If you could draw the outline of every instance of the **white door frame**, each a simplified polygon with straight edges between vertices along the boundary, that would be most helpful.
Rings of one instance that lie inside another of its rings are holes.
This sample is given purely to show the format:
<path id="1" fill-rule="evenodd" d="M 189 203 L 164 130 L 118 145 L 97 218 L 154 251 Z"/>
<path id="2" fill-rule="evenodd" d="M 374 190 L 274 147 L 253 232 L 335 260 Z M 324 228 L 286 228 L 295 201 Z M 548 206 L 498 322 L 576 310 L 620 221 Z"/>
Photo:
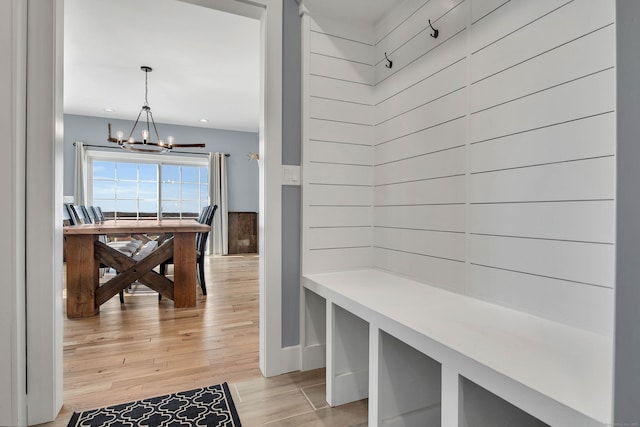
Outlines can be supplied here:
<path id="1" fill-rule="evenodd" d="M 48 2 L 27 1 L 27 49 L 26 184 L 26 296 L 27 328 L 26 332 L 27 350 L 27 420 L 29 425 L 47 421 L 56 415 L 63 402 L 63 302 L 62 298 L 63 278 L 62 196 L 63 192 L 63 94 L 62 89 L 64 4 L 62 0 Z"/>
<path id="2" fill-rule="evenodd" d="M 28 58 L 28 71 L 17 69 L 19 81 L 21 70 L 26 76 L 27 97 L 35 107 L 36 99 L 41 106 L 32 111 L 28 104 L 26 148 L 22 140 L 14 138 L 15 150 L 24 152 L 27 159 L 26 177 L 17 171 L 12 175 L 16 182 L 11 190 L 19 189 L 24 183 L 35 192 L 31 198 L 27 192 L 28 213 L 24 216 L 28 224 L 24 260 L 39 260 L 25 267 L 27 297 L 26 324 L 15 325 L 16 337 L 26 335 L 28 343 L 26 361 L 14 361 L 15 368 L 28 364 L 28 375 L 21 373 L 11 387 L 13 398 L 10 409 L 0 405 L 0 420 L 9 419 L 11 424 L 23 424 L 20 414 L 26 413 L 28 424 L 41 423 L 55 418 L 62 404 L 62 306 L 60 292 L 61 267 L 57 266 L 61 254 L 62 152 L 62 74 L 63 0 L 40 1 L 10 0 L 17 10 L 16 27 L 25 14 L 20 8 L 28 4 L 26 33 L 29 47 L 19 41 L 12 41 L 11 49 L 16 52 L 17 63 Z M 259 148 L 260 162 L 260 221 L 259 226 L 260 258 L 260 368 L 265 377 L 282 373 L 281 322 L 281 244 L 282 226 L 281 222 L 282 86 L 282 0 L 181 0 L 203 6 L 260 19 L 262 23 L 261 77 L 261 97 L 262 107 Z M 10 106 L 12 117 L 22 114 L 20 99 L 16 98 Z M 15 294 L 19 295 L 24 284 L 18 280 L 21 274 L 17 272 L 13 281 Z M 20 357 L 20 340 L 11 343 L 13 353 Z M 24 312 L 16 298 L 13 308 L 19 315 Z M 19 385 L 26 377 L 29 394 L 25 396 L 24 386 Z M 43 197 L 36 189 L 44 186 L 49 193 Z M 16 218 L 14 224 L 21 224 L 25 219 Z"/>
<path id="3" fill-rule="evenodd" d="M 0 194 L 4 202 L 4 209 L 0 210 L 0 233 L 7 248 L 11 248 L 0 259 L 0 266 L 3 297 L 0 302 L 0 370 L 0 425 L 26 425 L 26 373 L 25 261 L 25 172 L 26 110 L 26 2 L 18 0 L 0 2 L 0 53 L 4 59 L 0 63 L 0 125 L 0 138 L 4 140 L 3 154 L 0 158 Z"/>

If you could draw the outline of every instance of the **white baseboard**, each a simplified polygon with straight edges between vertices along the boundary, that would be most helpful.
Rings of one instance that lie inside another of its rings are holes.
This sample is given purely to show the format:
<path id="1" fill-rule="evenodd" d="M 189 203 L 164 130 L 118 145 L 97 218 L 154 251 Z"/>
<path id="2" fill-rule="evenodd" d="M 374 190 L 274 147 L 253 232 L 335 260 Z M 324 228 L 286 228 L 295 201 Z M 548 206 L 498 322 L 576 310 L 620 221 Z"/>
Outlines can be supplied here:
<path id="1" fill-rule="evenodd" d="M 301 363 L 301 370 L 305 371 L 315 369 L 326 367 L 326 345 L 322 344 L 317 344 L 313 345 L 307 346 L 303 348 Z"/>
<path id="2" fill-rule="evenodd" d="M 314 369 L 323 368 L 326 366 L 326 346 L 323 344 L 318 344 L 304 347 L 302 356 L 301 354 L 301 346 L 299 345 L 287 347 L 281 349 L 280 364 L 280 371 L 283 373 L 298 371 L 306 371 Z"/>
<path id="3" fill-rule="evenodd" d="M 281 349 L 280 364 L 280 369 L 282 373 L 286 373 L 301 370 L 300 363 L 300 344 L 295 346 L 286 347 Z"/>

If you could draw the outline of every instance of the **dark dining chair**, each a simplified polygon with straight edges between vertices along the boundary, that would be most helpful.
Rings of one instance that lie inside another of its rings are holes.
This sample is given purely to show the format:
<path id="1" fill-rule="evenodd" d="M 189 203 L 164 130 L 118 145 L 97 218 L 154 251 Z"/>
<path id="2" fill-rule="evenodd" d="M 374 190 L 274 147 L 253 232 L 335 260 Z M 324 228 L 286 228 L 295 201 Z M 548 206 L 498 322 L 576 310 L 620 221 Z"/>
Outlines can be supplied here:
<path id="1" fill-rule="evenodd" d="M 100 222 L 104 222 L 106 219 L 102 210 L 100 206 L 94 206 L 94 209 L 96 213 L 96 215 L 100 221 Z"/>
<path id="2" fill-rule="evenodd" d="M 83 205 L 81 208 L 83 210 L 84 216 L 88 219 L 88 223 L 94 224 L 98 222 L 99 222 L 96 217 L 95 213 L 91 207 L 88 207 Z"/>
<path id="3" fill-rule="evenodd" d="M 67 204 L 66 206 L 70 215 L 73 225 L 84 224 L 92 224 L 104 221 L 104 217 L 100 208 L 96 209 L 92 206 L 87 207 L 82 205 Z M 139 251 L 143 244 L 141 240 L 131 238 L 127 240 L 115 241 L 111 241 L 108 236 L 100 235 L 98 239 L 112 248 L 133 258 L 138 251 Z M 106 273 L 107 267 L 101 264 L 101 277 Z M 124 304 L 124 292 L 120 291 L 119 296 L 120 302 Z"/>
<path id="4" fill-rule="evenodd" d="M 197 271 L 197 276 L 203 295 L 207 295 L 204 267 L 204 263 L 207 241 L 210 231 L 208 230 L 205 232 L 198 232 L 196 235 L 196 249 Z M 217 205 L 211 205 L 204 208 L 198 219 L 199 223 L 207 225 L 211 227 L 215 213 L 218 207 Z M 167 266 L 169 264 L 173 264 L 173 258 L 171 258 L 160 264 L 160 273 L 165 275 Z"/>
<path id="5" fill-rule="evenodd" d="M 68 226 L 77 225 L 76 221 L 73 215 L 69 210 L 67 204 L 63 204 L 62 217 L 63 222 L 63 226 Z M 66 262 L 66 237 L 64 237 L 63 240 L 63 262 Z"/>
<path id="6" fill-rule="evenodd" d="M 100 223 L 104 222 L 104 217 L 99 213 L 98 208 L 97 208 L 93 206 L 90 206 L 86 208 L 90 216 L 94 221 L 94 223 Z"/>
<path id="7" fill-rule="evenodd" d="M 62 217 L 64 226 L 77 225 L 77 223 L 74 216 L 73 215 L 69 210 L 69 208 L 67 204 L 63 204 L 63 213 Z"/>
<path id="8" fill-rule="evenodd" d="M 85 209 L 80 205 L 71 204 L 67 204 L 67 207 L 71 216 L 72 216 L 75 222 L 75 225 L 88 224 L 90 221 L 88 217 L 85 213 Z"/>

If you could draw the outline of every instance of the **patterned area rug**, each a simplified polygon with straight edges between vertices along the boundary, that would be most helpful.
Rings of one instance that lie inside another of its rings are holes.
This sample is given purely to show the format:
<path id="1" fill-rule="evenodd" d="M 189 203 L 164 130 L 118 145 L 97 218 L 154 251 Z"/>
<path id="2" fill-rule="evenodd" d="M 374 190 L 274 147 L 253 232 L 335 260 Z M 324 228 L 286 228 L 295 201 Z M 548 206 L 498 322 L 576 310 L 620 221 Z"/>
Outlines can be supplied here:
<path id="1" fill-rule="evenodd" d="M 219 427 L 237 427 L 241 426 L 227 383 L 211 386 L 143 400 L 73 414 L 67 427 L 96 427 L 101 426 L 136 427 L 140 426 L 159 427 L 185 427 L 196 426 Z"/>

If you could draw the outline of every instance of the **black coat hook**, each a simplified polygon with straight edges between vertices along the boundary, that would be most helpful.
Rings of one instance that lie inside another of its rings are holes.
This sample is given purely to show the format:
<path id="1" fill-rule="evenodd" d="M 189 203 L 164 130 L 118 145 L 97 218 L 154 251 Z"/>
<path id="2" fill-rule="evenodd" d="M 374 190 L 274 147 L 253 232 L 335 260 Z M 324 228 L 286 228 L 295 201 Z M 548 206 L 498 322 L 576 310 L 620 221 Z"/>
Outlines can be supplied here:
<path id="1" fill-rule="evenodd" d="M 387 56 L 386 52 L 383 54 L 385 55 L 385 59 L 386 59 L 388 63 L 384 65 L 388 68 L 391 69 L 393 65 L 393 63 Z"/>
<path id="2" fill-rule="evenodd" d="M 428 20 L 430 28 L 433 30 L 433 33 L 429 34 L 434 38 L 437 38 L 439 34 L 439 30 L 434 28 L 433 27 L 431 23 L 430 19 Z"/>

